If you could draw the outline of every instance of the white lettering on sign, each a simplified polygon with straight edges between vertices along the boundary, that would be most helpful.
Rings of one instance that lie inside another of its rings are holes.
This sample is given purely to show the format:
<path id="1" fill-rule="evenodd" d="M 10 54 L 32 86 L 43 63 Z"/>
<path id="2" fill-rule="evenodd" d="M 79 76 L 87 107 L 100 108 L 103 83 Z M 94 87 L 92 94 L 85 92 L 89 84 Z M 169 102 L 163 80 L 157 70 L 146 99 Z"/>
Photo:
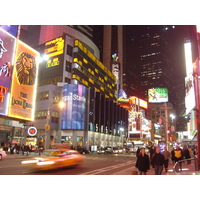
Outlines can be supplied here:
<path id="1" fill-rule="evenodd" d="M 70 95 L 68 96 L 64 96 L 63 95 L 62 100 L 65 101 L 73 100 L 84 101 L 85 103 L 86 99 L 85 97 L 82 97 L 76 94 L 70 93 Z"/>

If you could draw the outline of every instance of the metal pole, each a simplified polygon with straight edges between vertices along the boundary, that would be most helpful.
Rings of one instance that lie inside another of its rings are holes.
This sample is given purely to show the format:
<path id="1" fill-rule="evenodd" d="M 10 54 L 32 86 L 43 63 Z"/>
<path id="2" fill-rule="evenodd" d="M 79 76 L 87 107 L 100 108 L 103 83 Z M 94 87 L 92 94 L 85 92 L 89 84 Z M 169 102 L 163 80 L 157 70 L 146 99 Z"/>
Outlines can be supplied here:
<path id="1" fill-rule="evenodd" d="M 45 150 L 49 148 L 49 128 L 50 114 L 50 107 L 48 107 L 47 114 L 47 123 L 45 129 L 46 129 L 45 138 L 45 148 L 44 146 Z"/>

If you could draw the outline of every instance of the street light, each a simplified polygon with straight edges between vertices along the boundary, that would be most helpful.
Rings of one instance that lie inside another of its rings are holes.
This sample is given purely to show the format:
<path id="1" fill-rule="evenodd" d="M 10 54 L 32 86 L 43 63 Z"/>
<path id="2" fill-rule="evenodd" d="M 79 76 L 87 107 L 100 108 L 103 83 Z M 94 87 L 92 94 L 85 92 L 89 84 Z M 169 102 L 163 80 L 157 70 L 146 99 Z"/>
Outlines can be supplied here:
<path id="1" fill-rule="evenodd" d="M 173 123 L 174 118 L 175 120 L 175 115 L 174 114 L 170 114 L 170 116 L 172 120 L 172 125 Z"/>
<path id="2" fill-rule="evenodd" d="M 44 149 L 46 150 L 49 145 L 50 141 L 50 109 L 55 106 L 58 105 L 60 109 L 64 108 L 65 107 L 65 103 L 62 101 L 61 101 L 57 104 L 55 104 L 48 107 L 47 114 L 47 123 L 45 127 L 46 132 L 45 135 L 45 142 Z M 48 139 L 48 143 L 47 141 Z"/>

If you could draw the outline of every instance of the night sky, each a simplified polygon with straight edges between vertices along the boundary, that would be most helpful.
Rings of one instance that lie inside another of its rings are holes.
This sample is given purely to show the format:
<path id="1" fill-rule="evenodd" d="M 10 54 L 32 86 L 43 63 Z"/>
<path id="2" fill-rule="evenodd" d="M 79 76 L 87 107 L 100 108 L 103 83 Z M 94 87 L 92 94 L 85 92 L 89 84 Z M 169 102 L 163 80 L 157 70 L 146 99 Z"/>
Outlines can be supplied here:
<path id="1" fill-rule="evenodd" d="M 169 44 L 171 51 L 170 59 L 172 63 L 172 67 L 174 68 L 174 72 L 175 78 L 183 78 L 185 75 L 185 68 L 184 47 L 184 43 L 185 39 L 190 37 L 189 34 L 189 28 L 192 26 L 182 25 L 175 25 L 174 29 L 170 31 L 168 31 L 168 38 Z M 135 52 L 138 50 L 135 48 L 133 48 L 132 42 L 137 39 L 137 35 L 139 35 L 138 28 L 137 30 L 138 25 L 128 25 L 128 30 L 129 31 L 124 31 L 124 57 L 126 61 L 125 61 L 124 65 L 130 65 L 130 64 L 134 65 L 134 59 L 138 59 L 136 57 L 134 58 Z M 101 60 L 102 62 L 103 32 L 103 26 L 99 25 L 95 25 L 94 28 L 94 41 L 95 43 L 99 48 L 101 52 Z M 156 25 L 151 26 L 156 28 Z M 172 27 L 172 24 L 167 26 Z M 126 30 L 126 26 L 124 26 Z"/>

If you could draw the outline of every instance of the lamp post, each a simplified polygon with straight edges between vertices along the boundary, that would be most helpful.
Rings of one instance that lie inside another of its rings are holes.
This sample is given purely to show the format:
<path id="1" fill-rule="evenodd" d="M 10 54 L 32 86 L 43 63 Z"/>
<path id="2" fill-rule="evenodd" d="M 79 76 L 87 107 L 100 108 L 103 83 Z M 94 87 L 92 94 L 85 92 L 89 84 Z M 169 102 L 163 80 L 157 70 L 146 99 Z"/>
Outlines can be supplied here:
<path id="1" fill-rule="evenodd" d="M 59 103 L 48 107 L 47 114 L 47 122 L 45 126 L 46 133 L 45 134 L 45 143 L 44 148 L 45 150 L 49 148 L 50 140 L 50 128 L 51 130 L 50 123 L 51 116 L 50 113 L 50 109 L 55 106 L 58 105 L 60 109 L 64 107 L 65 105 L 66 104 L 62 101 L 59 102 Z"/>

